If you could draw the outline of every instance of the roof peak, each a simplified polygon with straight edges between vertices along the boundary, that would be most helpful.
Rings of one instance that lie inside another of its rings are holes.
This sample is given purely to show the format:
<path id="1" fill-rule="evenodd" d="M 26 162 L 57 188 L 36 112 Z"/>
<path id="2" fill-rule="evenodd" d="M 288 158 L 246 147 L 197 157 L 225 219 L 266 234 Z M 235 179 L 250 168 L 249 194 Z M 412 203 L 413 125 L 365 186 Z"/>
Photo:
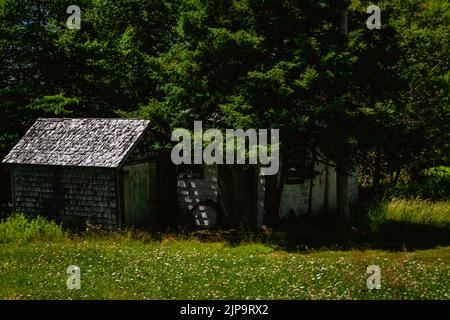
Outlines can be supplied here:
<path id="1" fill-rule="evenodd" d="M 54 121 L 59 122 L 57 121 L 74 120 L 108 120 L 127 121 L 136 121 L 136 120 L 140 121 L 144 121 L 148 122 L 150 120 L 138 118 L 102 118 L 96 117 L 88 118 L 90 117 L 80 118 L 65 118 L 67 117 L 59 118 L 52 118 L 40 117 L 35 121 Z"/>
<path id="2" fill-rule="evenodd" d="M 38 118 L 18 143 L 4 159 L 3 163 L 20 164 L 51 165 L 93 167 L 102 167 L 119 168 L 149 127 L 150 121 L 142 119 L 105 118 Z"/>

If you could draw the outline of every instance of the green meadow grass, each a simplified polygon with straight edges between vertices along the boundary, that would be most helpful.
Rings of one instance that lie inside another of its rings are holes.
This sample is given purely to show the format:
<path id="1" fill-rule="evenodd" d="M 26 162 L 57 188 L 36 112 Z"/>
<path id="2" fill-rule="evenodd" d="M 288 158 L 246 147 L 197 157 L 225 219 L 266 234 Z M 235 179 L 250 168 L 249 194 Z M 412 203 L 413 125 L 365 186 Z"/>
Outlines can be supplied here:
<path id="1" fill-rule="evenodd" d="M 58 226 L 34 228 L 34 235 L 24 240 L 8 231 L 8 241 L 0 242 L 0 299 L 7 299 L 450 299 L 450 247 L 446 246 L 422 250 L 410 251 L 353 250 L 343 251 L 315 251 L 307 253 L 288 252 L 267 244 L 255 243 L 242 243 L 234 246 L 226 242 L 202 242 L 192 238 L 169 236 L 156 240 L 148 236 L 139 237 L 132 233 L 92 234 L 74 236 L 58 233 Z M 66 270 L 69 265 L 78 265 L 81 270 L 81 290 L 68 290 L 66 286 L 67 277 Z M 366 270 L 369 265 L 378 265 L 381 270 L 381 289 L 369 290 L 366 285 L 367 275 Z M 17 233 L 31 234 L 23 222 Z M 9 221 L 9 227 L 0 226 L 10 231 L 16 217 Z"/>
<path id="2" fill-rule="evenodd" d="M 450 201 L 440 201 L 436 202 L 428 200 L 416 199 L 392 199 L 392 200 L 379 203 L 371 207 L 366 208 L 367 214 L 366 218 L 367 222 L 373 230 L 378 230 L 385 225 L 395 223 L 400 224 L 408 224 L 412 226 L 416 226 L 448 230 L 450 236 Z"/>
<path id="3" fill-rule="evenodd" d="M 143 243 L 135 240 L 127 241 L 116 239 L 72 239 L 54 243 L 48 241 L 26 242 L 13 242 L 0 245 L 0 298 L 5 299 L 450 299 L 450 247 L 411 252 L 355 251 L 329 251 L 304 254 L 283 252 L 260 244 L 245 244 L 233 247 L 223 243 L 201 243 L 186 240 Z M 382 288 L 378 290 L 368 290 L 366 286 L 366 268 L 370 265 L 377 265 L 381 268 Z M 81 290 L 68 290 L 66 286 L 66 270 L 69 265 L 78 265 L 81 270 Z"/>
<path id="4" fill-rule="evenodd" d="M 400 221 L 436 227 L 439 228 L 448 228 L 450 231 L 450 202 L 434 202 L 426 200 L 422 200 L 416 199 L 417 200 L 393 199 L 388 205 L 386 219 L 388 221 Z"/>

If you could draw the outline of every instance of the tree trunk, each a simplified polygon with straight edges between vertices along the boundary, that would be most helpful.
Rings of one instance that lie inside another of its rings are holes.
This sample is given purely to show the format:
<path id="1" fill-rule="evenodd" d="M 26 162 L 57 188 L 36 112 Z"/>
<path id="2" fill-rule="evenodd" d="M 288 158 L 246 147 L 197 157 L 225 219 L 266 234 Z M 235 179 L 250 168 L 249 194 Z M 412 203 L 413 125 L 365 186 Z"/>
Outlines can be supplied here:
<path id="1" fill-rule="evenodd" d="M 325 159 L 324 164 L 324 192 L 323 205 L 323 209 L 322 207 L 323 212 L 328 212 L 329 208 L 329 168 L 328 159 Z"/>
<path id="2" fill-rule="evenodd" d="M 309 179 L 309 185 L 308 204 L 308 212 L 307 210 L 308 215 L 312 213 L 312 209 L 313 191 L 315 174 L 314 170 L 315 164 L 315 157 L 313 156 L 312 166 Z"/>
<path id="3" fill-rule="evenodd" d="M 279 214 L 281 198 L 282 193 L 284 185 L 285 173 L 285 167 L 280 162 L 280 173 L 276 175 L 265 176 L 265 200 L 264 198 L 265 206 L 265 223 L 272 226 L 276 225 L 279 220 Z"/>
<path id="4" fill-rule="evenodd" d="M 347 7 L 343 6 L 345 7 L 340 8 L 338 13 L 339 15 L 339 29 L 342 35 L 347 36 L 348 34 L 348 16 Z"/>
<path id="5" fill-rule="evenodd" d="M 338 164 L 336 167 L 336 179 L 337 213 L 340 218 L 344 221 L 349 220 L 350 214 L 349 208 L 348 193 L 348 176 L 344 165 Z"/>
<path id="6" fill-rule="evenodd" d="M 393 185 L 397 185 L 399 180 L 400 175 L 402 170 L 401 168 L 398 168 L 395 172 L 394 178 Z"/>
<path id="7" fill-rule="evenodd" d="M 381 151 L 378 149 L 377 149 L 375 157 L 375 165 L 373 177 L 373 186 L 377 187 L 380 183 L 381 177 Z"/>
<path id="8" fill-rule="evenodd" d="M 338 161 L 336 168 L 336 189 L 337 213 L 340 218 L 344 221 L 349 220 L 349 212 L 348 189 L 348 179 L 346 167 Z M 339 19 L 339 27 L 340 31 L 344 36 L 348 36 L 348 21 L 347 6 L 343 5 L 338 9 Z"/>

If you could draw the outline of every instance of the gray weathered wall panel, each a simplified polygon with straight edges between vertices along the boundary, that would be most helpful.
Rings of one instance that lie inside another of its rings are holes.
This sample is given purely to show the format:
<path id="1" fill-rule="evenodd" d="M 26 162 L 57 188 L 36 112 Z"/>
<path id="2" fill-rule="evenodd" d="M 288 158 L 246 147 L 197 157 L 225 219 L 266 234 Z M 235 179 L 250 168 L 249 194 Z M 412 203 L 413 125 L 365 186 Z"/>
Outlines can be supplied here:
<path id="1" fill-rule="evenodd" d="M 116 192 L 115 173 L 114 169 L 83 167 L 69 167 L 16 165 L 11 167 L 15 199 L 14 205 L 16 212 L 22 212 L 30 216 L 40 215 L 64 222 L 69 225 L 73 223 L 88 222 L 92 224 L 101 224 L 113 229 L 116 225 Z"/>

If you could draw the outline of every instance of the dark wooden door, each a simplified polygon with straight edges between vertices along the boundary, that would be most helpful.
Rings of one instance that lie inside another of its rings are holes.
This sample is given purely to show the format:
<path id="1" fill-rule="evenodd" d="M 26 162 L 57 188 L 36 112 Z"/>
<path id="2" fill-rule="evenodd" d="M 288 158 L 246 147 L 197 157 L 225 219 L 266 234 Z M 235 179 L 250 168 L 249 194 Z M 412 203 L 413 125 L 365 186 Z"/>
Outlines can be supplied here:
<path id="1" fill-rule="evenodd" d="M 123 177 L 124 211 L 125 225 L 129 227 L 146 228 L 150 228 L 153 226 L 154 210 L 151 199 L 155 191 L 151 187 L 150 177 L 151 173 L 150 171 L 151 167 L 149 163 L 142 163 L 140 164 L 130 165 L 123 167 Z"/>
<path id="2" fill-rule="evenodd" d="M 257 200 L 257 170 L 256 166 L 233 165 L 219 165 L 219 201 L 222 216 L 220 220 L 221 223 L 232 227 L 243 226 L 253 229 L 256 228 Z"/>

